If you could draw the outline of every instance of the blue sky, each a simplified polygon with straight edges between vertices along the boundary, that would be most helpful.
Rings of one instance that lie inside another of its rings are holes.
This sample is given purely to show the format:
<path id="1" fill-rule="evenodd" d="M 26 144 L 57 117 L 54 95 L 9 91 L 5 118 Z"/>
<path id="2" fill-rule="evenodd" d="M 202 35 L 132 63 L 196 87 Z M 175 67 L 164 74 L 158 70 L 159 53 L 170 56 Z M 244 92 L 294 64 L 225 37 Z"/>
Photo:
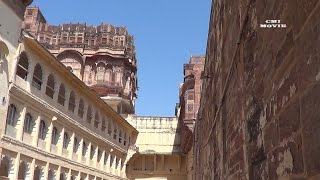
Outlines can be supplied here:
<path id="1" fill-rule="evenodd" d="M 103 22 L 121 26 L 126 26 L 129 32 L 135 36 L 135 41 L 138 64 L 138 83 L 139 89 L 136 110 L 137 115 L 170 116 L 174 116 L 175 106 L 179 98 L 179 85 L 183 80 L 183 64 L 188 63 L 189 59 L 191 55 L 200 55 L 205 54 L 211 4 L 211 0 L 109 0 L 34 0 L 34 4 L 40 7 L 45 17 L 50 24 L 57 24 L 73 22 L 85 22 L 88 24 L 97 25 Z"/>

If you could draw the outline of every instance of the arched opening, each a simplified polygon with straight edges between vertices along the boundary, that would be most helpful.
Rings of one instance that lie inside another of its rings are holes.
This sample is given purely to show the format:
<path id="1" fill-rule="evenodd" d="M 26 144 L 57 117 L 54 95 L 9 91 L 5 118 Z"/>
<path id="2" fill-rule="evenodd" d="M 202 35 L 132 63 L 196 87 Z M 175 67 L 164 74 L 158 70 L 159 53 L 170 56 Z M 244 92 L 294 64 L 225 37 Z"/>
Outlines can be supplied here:
<path id="1" fill-rule="evenodd" d="M 38 166 L 37 166 L 34 171 L 34 180 L 41 180 L 42 178 L 43 173 L 41 168 Z"/>
<path id="2" fill-rule="evenodd" d="M 9 177 L 10 165 L 10 161 L 9 157 L 5 156 L 3 157 L 2 157 L 0 165 L 0 177 Z"/>
<path id="3" fill-rule="evenodd" d="M 40 65 L 38 64 L 36 64 L 33 75 L 32 86 L 39 90 L 41 89 L 42 81 L 42 69 Z"/>
<path id="4" fill-rule="evenodd" d="M 29 172 L 28 165 L 23 161 L 22 161 L 19 166 L 18 179 L 22 179 L 23 180 L 27 178 L 27 174 L 29 174 L 28 170 Z"/>
<path id="5" fill-rule="evenodd" d="M 90 104 L 87 111 L 87 121 L 90 125 L 92 117 L 92 112 Z"/>
<path id="6" fill-rule="evenodd" d="M 100 122 L 99 117 L 98 111 L 97 113 L 96 111 L 95 116 L 94 127 L 97 128 L 98 128 Z"/>
<path id="7" fill-rule="evenodd" d="M 69 106 L 68 107 L 69 111 L 74 112 L 75 108 L 75 93 L 72 91 L 71 91 L 69 99 Z"/>
<path id="8" fill-rule="evenodd" d="M 61 84 L 59 89 L 58 98 L 58 103 L 64 106 L 65 100 L 65 88 L 64 84 Z"/>
<path id="9" fill-rule="evenodd" d="M 32 115 L 31 117 L 30 113 L 27 113 L 25 117 L 24 126 L 24 132 L 28 134 L 31 134 L 33 129 L 33 124 L 34 126 Z"/>
<path id="10" fill-rule="evenodd" d="M 109 82 L 113 81 L 112 80 L 113 72 L 113 66 L 110 64 L 109 63 L 106 67 L 105 80 Z"/>
<path id="11" fill-rule="evenodd" d="M 16 75 L 25 80 L 27 80 L 28 71 L 29 63 L 28 58 L 25 52 L 22 52 L 19 57 L 18 65 Z"/>
<path id="12" fill-rule="evenodd" d="M 79 103 L 78 112 L 78 116 L 82 118 L 83 118 L 84 110 L 84 103 L 82 99 L 80 99 Z"/>
<path id="13" fill-rule="evenodd" d="M 51 144 L 56 145 L 58 142 L 59 137 L 58 130 L 55 126 L 52 131 L 52 135 Z"/>
<path id="14" fill-rule="evenodd" d="M 44 120 L 41 120 L 40 123 L 39 135 L 39 139 L 44 140 L 45 140 L 47 132 L 46 122 L 45 124 Z"/>
<path id="15" fill-rule="evenodd" d="M 102 122 L 101 131 L 104 132 L 106 128 L 106 122 L 104 118 L 103 117 Z"/>
<path id="16" fill-rule="evenodd" d="M 46 95 L 53 99 L 54 94 L 55 82 L 54 76 L 51 74 L 48 76 L 48 79 L 46 89 Z"/>
<path id="17" fill-rule="evenodd" d="M 7 125 L 14 126 L 12 127 L 16 126 L 16 114 L 17 110 L 14 104 L 10 104 L 9 108 L 8 106 L 7 121 L 6 119 Z"/>
<path id="18" fill-rule="evenodd" d="M 48 180 L 55 180 L 56 179 L 55 172 L 54 171 L 50 169 L 48 172 Z"/>
<path id="19" fill-rule="evenodd" d="M 97 72 L 96 77 L 97 83 L 103 83 L 105 80 L 105 64 L 103 63 L 98 63 L 97 68 Z"/>
<path id="20" fill-rule="evenodd" d="M 64 133 L 63 144 L 63 148 L 66 149 L 68 148 L 69 142 L 70 141 L 69 136 L 67 132 Z"/>

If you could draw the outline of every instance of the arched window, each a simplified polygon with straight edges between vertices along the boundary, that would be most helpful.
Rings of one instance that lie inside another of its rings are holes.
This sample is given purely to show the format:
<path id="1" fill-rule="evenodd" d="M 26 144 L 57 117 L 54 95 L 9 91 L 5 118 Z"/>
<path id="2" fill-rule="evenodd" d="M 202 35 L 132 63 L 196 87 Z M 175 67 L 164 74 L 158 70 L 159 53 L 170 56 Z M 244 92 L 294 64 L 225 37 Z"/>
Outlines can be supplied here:
<path id="1" fill-rule="evenodd" d="M 91 145 L 90 152 L 90 159 L 93 159 L 95 152 L 93 145 Z"/>
<path id="2" fill-rule="evenodd" d="M 82 99 L 80 99 L 79 103 L 78 112 L 78 116 L 82 118 L 83 118 L 84 110 L 84 103 Z"/>
<path id="3" fill-rule="evenodd" d="M 59 89 L 58 98 L 58 103 L 64 106 L 65 98 L 65 89 L 64 84 L 61 84 Z"/>
<path id="4" fill-rule="evenodd" d="M 77 138 L 75 136 L 74 140 L 73 153 L 76 153 L 79 147 L 79 142 Z"/>
<path id="5" fill-rule="evenodd" d="M 82 154 L 83 157 L 85 157 L 87 150 L 87 146 L 85 142 L 83 141 Z"/>
<path id="6" fill-rule="evenodd" d="M 39 90 L 41 89 L 42 81 L 42 69 L 40 65 L 38 64 L 36 64 L 33 75 L 32 84 L 32 86 L 38 89 Z"/>
<path id="7" fill-rule="evenodd" d="M 126 146 L 127 140 L 127 136 L 125 131 L 124 136 L 124 146 Z"/>
<path id="8" fill-rule="evenodd" d="M 119 143 L 122 143 L 122 132 L 120 128 L 119 133 Z"/>
<path id="9" fill-rule="evenodd" d="M 69 137 L 67 133 L 65 131 L 64 135 L 63 144 L 63 148 L 66 149 L 67 149 L 67 148 L 69 144 Z"/>
<path id="10" fill-rule="evenodd" d="M 55 84 L 55 80 L 53 75 L 51 73 L 48 77 L 48 79 L 46 89 L 46 95 L 50 97 L 51 98 L 53 98 L 54 94 L 55 90 L 54 92 Z"/>
<path id="11" fill-rule="evenodd" d="M 52 133 L 52 139 L 51 144 L 56 145 L 58 142 L 58 131 L 56 127 L 54 127 Z"/>
<path id="12" fill-rule="evenodd" d="M 87 122 L 90 123 L 91 123 L 92 116 L 92 112 L 90 104 L 87 111 Z"/>
<path id="13" fill-rule="evenodd" d="M 69 108 L 68 106 L 69 111 L 70 111 L 74 112 L 75 106 L 75 95 L 73 91 L 71 91 L 69 99 Z"/>
<path id="14" fill-rule="evenodd" d="M 47 131 L 46 125 L 44 121 L 42 119 L 40 122 L 39 137 L 39 139 L 45 140 Z"/>
<path id="15" fill-rule="evenodd" d="M 104 118 L 103 117 L 102 122 L 101 131 L 104 132 L 106 128 L 106 122 Z"/>
<path id="16" fill-rule="evenodd" d="M 24 126 L 24 132 L 30 134 L 32 133 L 33 125 L 32 117 L 28 112 L 25 117 Z"/>
<path id="17" fill-rule="evenodd" d="M 16 124 L 15 115 L 16 117 L 16 110 L 17 112 L 15 105 L 11 104 L 10 105 L 8 108 L 7 120 L 6 121 L 8 125 L 15 126 Z"/>
<path id="18" fill-rule="evenodd" d="M 114 134 L 113 137 L 115 141 L 117 138 L 117 129 L 115 124 L 114 126 Z"/>
<path id="19" fill-rule="evenodd" d="M 20 55 L 18 63 L 17 71 L 16 74 L 20 77 L 25 80 L 27 80 L 28 71 L 29 61 L 28 63 L 28 58 L 25 52 L 22 52 Z"/>
<path id="20" fill-rule="evenodd" d="M 95 128 L 98 128 L 99 124 L 99 120 L 100 122 L 99 117 L 99 115 L 97 111 L 95 114 L 95 119 L 94 124 Z"/>
<path id="21" fill-rule="evenodd" d="M 108 135 L 111 136 L 112 132 L 112 122 L 108 122 Z"/>
<path id="22" fill-rule="evenodd" d="M 105 72 L 105 65 L 103 63 L 99 63 L 97 66 L 97 72 L 96 77 L 97 83 L 101 83 L 104 82 Z"/>

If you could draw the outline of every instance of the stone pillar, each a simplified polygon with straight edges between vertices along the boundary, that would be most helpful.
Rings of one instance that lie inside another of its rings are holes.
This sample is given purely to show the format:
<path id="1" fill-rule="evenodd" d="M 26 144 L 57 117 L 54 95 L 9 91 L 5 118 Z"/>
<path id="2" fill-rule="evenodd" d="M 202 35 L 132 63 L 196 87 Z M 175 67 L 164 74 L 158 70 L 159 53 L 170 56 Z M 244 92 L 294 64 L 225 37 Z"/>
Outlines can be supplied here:
<path id="1" fill-rule="evenodd" d="M 98 148 L 99 150 L 98 146 L 93 150 L 95 151 L 94 154 L 93 158 L 92 158 L 94 166 L 94 168 L 97 168 L 98 160 Z"/>
<path id="2" fill-rule="evenodd" d="M 47 180 L 48 179 L 49 171 L 49 164 L 50 166 L 49 162 L 47 162 L 45 167 L 44 168 L 44 179 Z"/>
<path id="3" fill-rule="evenodd" d="M 100 166 L 100 168 L 99 169 L 103 171 L 105 171 L 105 167 L 104 169 L 105 166 L 104 165 L 106 152 L 107 151 L 103 150 L 100 160 L 99 164 Z"/>
<path id="4" fill-rule="evenodd" d="M 11 177 L 15 179 L 18 179 L 18 175 L 20 162 L 20 153 L 18 153 L 14 161 L 12 159 L 13 173 L 12 175 L 11 172 L 12 174 L 11 170 L 12 172 L 11 165 L 11 161 L 10 159 L 10 163 L 9 167 L 10 169 L 9 178 L 11 178 Z"/>
<path id="5" fill-rule="evenodd" d="M 79 149 L 77 153 L 78 155 L 78 162 L 82 163 L 82 157 L 83 145 L 83 141 L 84 141 L 82 137 L 79 143 L 81 143 L 79 145 Z"/>
<path id="6" fill-rule="evenodd" d="M 28 86 L 27 87 L 27 91 L 30 91 L 32 84 L 33 74 L 35 65 L 30 61 L 29 60 L 29 64 L 27 78 L 27 82 Z"/>
<path id="7" fill-rule="evenodd" d="M 56 179 L 60 179 L 61 170 L 61 166 L 59 166 L 57 171 L 56 172 Z"/>
<path id="8" fill-rule="evenodd" d="M 26 115 L 27 107 L 27 106 L 23 104 L 24 106 L 20 116 L 18 119 L 18 123 L 19 121 L 20 123 L 16 125 L 17 132 L 16 139 L 22 141 L 24 129 L 24 120 Z"/>
<path id="9" fill-rule="evenodd" d="M 69 159 L 72 159 L 73 151 L 74 143 L 75 133 L 73 132 L 70 138 L 70 143 L 67 149 L 68 149 L 69 153 L 68 155 Z"/>
<path id="10" fill-rule="evenodd" d="M 44 74 L 43 72 L 43 75 L 41 87 L 41 95 L 46 96 L 45 91 L 46 93 L 46 87 L 49 74 Z"/>
<path id="11" fill-rule="evenodd" d="M 30 179 L 34 179 L 35 163 L 35 159 L 33 159 L 30 165 Z"/>
<path id="12" fill-rule="evenodd" d="M 114 156 L 111 168 L 112 168 L 111 171 L 112 169 L 112 174 L 115 175 L 116 173 L 117 168 L 116 167 L 116 158 L 118 157 Z"/>
<path id="13" fill-rule="evenodd" d="M 33 143 L 32 141 L 33 146 L 37 147 L 38 143 L 39 135 L 40 128 L 39 130 L 41 118 L 41 114 L 39 114 L 36 120 L 35 127 L 35 131 L 33 131 L 34 135 L 33 133 Z"/>
<path id="14" fill-rule="evenodd" d="M 69 169 L 67 176 L 66 180 L 67 178 L 67 180 L 71 180 L 71 169 Z"/>
<path id="15" fill-rule="evenodd" d="M 50 151 L 52 140 L 52 135 L 53 127 L 53 123 L 51 122 L 48 128 L 48 132 L 47 136 L 49 137 L 46 137 L 47 141 L 46 145 L 46 149 L 49 153 Z"/>
<path id="16" fill-rule="evenodd" d="M 64 138 L 65 129 L 66 128 L 62 127 L 60 138 L 60 139 L 57 144 L 58 152 L 59 155 L 62 156 L 62 152 L 63 148 Z"/>
<path id="17" fill-rule="evenodd" d="M 107 173 L 110 173 L 111 171 L 110 160 L 111 162 L 111 151 L 109 151 L 107 155 L 107 161 L 106 165 L 107 169 L 106 167 L 107 170 Z"/>
<path id="18" fill-rule="evenodd" d="M 87 156 L 86 159 L 86 164 L 89 165 L 90 165 L 91 157 L 90 159 L 91 153 L 91 145 L 92 147 L 91 141 L 88 146 L 88 148 L 86 156 Z"/>
<path id="19" fill-rule="evenodd" d="M 65 89 L 65 100 L 64 104 L 65 102 L 65 107 L 64 107 L 66 112 L 70 112 L 69 109 L 69 102 L 71 90 L 70 92 L 66 87 Z"/>

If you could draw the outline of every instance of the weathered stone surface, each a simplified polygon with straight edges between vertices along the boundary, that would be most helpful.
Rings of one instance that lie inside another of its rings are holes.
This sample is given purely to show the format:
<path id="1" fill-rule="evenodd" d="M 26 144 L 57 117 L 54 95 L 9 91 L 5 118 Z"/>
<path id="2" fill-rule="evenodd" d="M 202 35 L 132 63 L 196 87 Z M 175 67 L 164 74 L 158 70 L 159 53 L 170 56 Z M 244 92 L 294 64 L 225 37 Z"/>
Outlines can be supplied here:
<path id="1" fill-rule="evenodd" d="M 202 92 L 198 118 L 195 127 L 194 156 L 195 180 L 219 179 L 248 179 L 252 180 L 263 179 L 306 179 L 319 177 L 320 171 L 320 146 L 319 142 L 320 136 L 320 95 L 320 1 L 314 0 L 307 1 L 265 0 L 244 0 L 236 1 L 218 0 L 213 2 L 207 49 L 206 61 L 204 72 L 207 78 L 203 78 Z M 260 28 L 260 24 L 270 19 L 277 19 L 286 24 L 287 28 Z"/>

